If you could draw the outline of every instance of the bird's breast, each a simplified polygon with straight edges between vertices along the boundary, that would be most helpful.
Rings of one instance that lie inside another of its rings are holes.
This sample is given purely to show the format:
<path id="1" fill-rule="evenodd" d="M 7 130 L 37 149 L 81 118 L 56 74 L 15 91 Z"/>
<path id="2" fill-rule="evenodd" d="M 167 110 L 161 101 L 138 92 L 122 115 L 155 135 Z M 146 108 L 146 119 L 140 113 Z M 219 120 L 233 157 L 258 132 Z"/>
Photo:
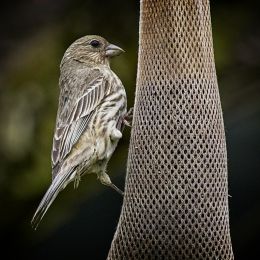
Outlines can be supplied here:
<path id="1" fill-rule="evenodd" d="M 126 113 L 127 105 L 126 99 L 126 95 L 124 89 L 119 90 L 114 92 L 107 96 L 97 110 L 97 112 L 94 121 L 94 125 L 96 136 L 96 148 L 99 160 L 103 160 L 105 158 L 109 159 L 113 153 L 116 147 L 118 142 L 121 137 L 120 132 L 117 128 L 118 122 L 123 118 Z M 117 133 L 117 135 L 114 134 Z"/>

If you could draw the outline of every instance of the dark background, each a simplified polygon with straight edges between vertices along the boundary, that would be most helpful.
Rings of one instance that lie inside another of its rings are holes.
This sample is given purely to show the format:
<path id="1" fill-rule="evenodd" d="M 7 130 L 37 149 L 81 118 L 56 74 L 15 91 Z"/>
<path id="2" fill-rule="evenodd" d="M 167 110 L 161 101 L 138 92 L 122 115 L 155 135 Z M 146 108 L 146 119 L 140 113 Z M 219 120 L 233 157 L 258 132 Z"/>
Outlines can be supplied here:
<path id="1" fill-rule="evenodd" d="M 72 185 L 59 195 L 36 232 L 31 229 L 30 220 L 42 196 L 50 183 L 50 153 L 57 106 L 58 90 L 59 64 L 63 54 L 68 45 L 79 37 L 88 34 L 100 34 L 111 42 L 124 48 L 127 52 L 113 61 L 112 68 L 124 82 L 129 98 L 129 106 L 133 104 L 136 74 L 138 34 L 139 1 L 49 0 L 31 0 L 29 1 L 11 1 L 1 3 L 0 16 L 0 118 L 1 122 L 0 135 L 0 204 L 0 222 L 1 250 L 7 254 L 7 259 L 105 259 L 116 227 L 123 199 L 118 194 L 99 183 L 94 175 L 85 177 L 78 189 L 74 191 Z M 214 1 L 211 4 L 215 57 L 226 130 L 228 155 L 231 230 L 235 259 L 257 259 L 259 255 L 260 213 L 260 168 L 259 164 L 260 146 L 260 18 L 258 1 Z M 127 130 L 109 165 L 108 171 L 115 183 L 123 189 L 129 134 Z"/>

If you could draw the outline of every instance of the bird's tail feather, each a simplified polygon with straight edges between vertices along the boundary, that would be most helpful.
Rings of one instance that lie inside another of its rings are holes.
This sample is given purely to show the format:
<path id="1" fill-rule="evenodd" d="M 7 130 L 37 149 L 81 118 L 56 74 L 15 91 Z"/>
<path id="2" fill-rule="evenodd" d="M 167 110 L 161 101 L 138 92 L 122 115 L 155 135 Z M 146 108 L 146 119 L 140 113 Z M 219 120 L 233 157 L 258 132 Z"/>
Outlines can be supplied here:
<path id="1" fill-rule="evenodd" d="M 36 230 L 40 222 L 44 216 L 50 206 L 57 196 L 60 191 L 65 188 L 68 183 L 73 179 L 72 177 L 74 169 L 72 169 L 72 170 L 62 173 L 57 174 L 48 190 L 47 191 L 41 201 L 31 221 L 32 227 Z"/>

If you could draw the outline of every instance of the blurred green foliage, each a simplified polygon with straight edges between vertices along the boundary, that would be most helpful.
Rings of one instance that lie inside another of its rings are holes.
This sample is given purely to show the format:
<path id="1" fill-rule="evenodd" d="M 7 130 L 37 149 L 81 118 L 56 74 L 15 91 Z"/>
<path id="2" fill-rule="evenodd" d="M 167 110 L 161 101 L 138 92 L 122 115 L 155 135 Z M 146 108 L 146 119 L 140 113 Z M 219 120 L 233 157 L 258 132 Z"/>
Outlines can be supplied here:
<path id="1" fill-rule="evenodd" d="M 2 239 L 11 259 L 22 257 L 38 259 L 65 259 L 76 256 L 80 259 L 105 259 L 119 216 L 122 199 L 116 194 L 97 182 L 95 176 L 86 176 L 76 192 L 71 186 L 62 192 L 46 216 L 38 231 L 34 232 L 30 227 L 30 220 L 37 205 L 51 180 L 50 154 L 57 107 L 58 92 L 59 63 L 66 48 L 78 37 L 89 34 L 99 34 L 128 51 L 113 61 L 112 67 L 122 80 L 128 94 L 129 107 L 133 105 L 135 86 L 137 59 L 139 6 L 138 1 L 107 1 L 59 0 L 55 1 L 45 0 L 31 0 L 27 1 L 14 1 L 3 4 L 1 11 L 0 86 L 0 117 L 1 121 L 0 136 L 0 182 L 1 210 L 0 221 Z M 260 119 L 260 47 L 259 6 L 257 1 L 240 2 L 212 1 L 212 21 L 216 63 L 225 121 L 227 137 L 229 164 L 229 173 L 231 224 L 232 237 L 236 259 L 256 259 L 257 239 L 259 233 L 260 205 L 259 185 Z M 108 170 L 112 177 L 119 186 L 123 187 L 129 137 L 128 129 L 110 163 Z"/>

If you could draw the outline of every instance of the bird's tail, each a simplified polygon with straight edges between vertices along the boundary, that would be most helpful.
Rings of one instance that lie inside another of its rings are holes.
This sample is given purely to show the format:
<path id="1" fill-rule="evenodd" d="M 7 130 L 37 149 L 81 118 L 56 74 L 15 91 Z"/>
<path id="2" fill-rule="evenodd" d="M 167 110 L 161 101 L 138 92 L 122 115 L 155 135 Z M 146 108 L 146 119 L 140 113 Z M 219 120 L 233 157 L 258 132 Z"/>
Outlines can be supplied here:
<path id="1" fill-rule="evenodd" d="M 73 179 L 74 171 L 74 169 L 71 170 L 66 172 L 62 172 L 58 173 L 52 182 L 51 186 L 48 189 L 41 201 L 31 221 L 31 223 L 32 227 L 36 230 L 40 222 L 44 216 L 50 206 L 57 196 L 60 191 L 64 189 L 69 182 Z"/>

